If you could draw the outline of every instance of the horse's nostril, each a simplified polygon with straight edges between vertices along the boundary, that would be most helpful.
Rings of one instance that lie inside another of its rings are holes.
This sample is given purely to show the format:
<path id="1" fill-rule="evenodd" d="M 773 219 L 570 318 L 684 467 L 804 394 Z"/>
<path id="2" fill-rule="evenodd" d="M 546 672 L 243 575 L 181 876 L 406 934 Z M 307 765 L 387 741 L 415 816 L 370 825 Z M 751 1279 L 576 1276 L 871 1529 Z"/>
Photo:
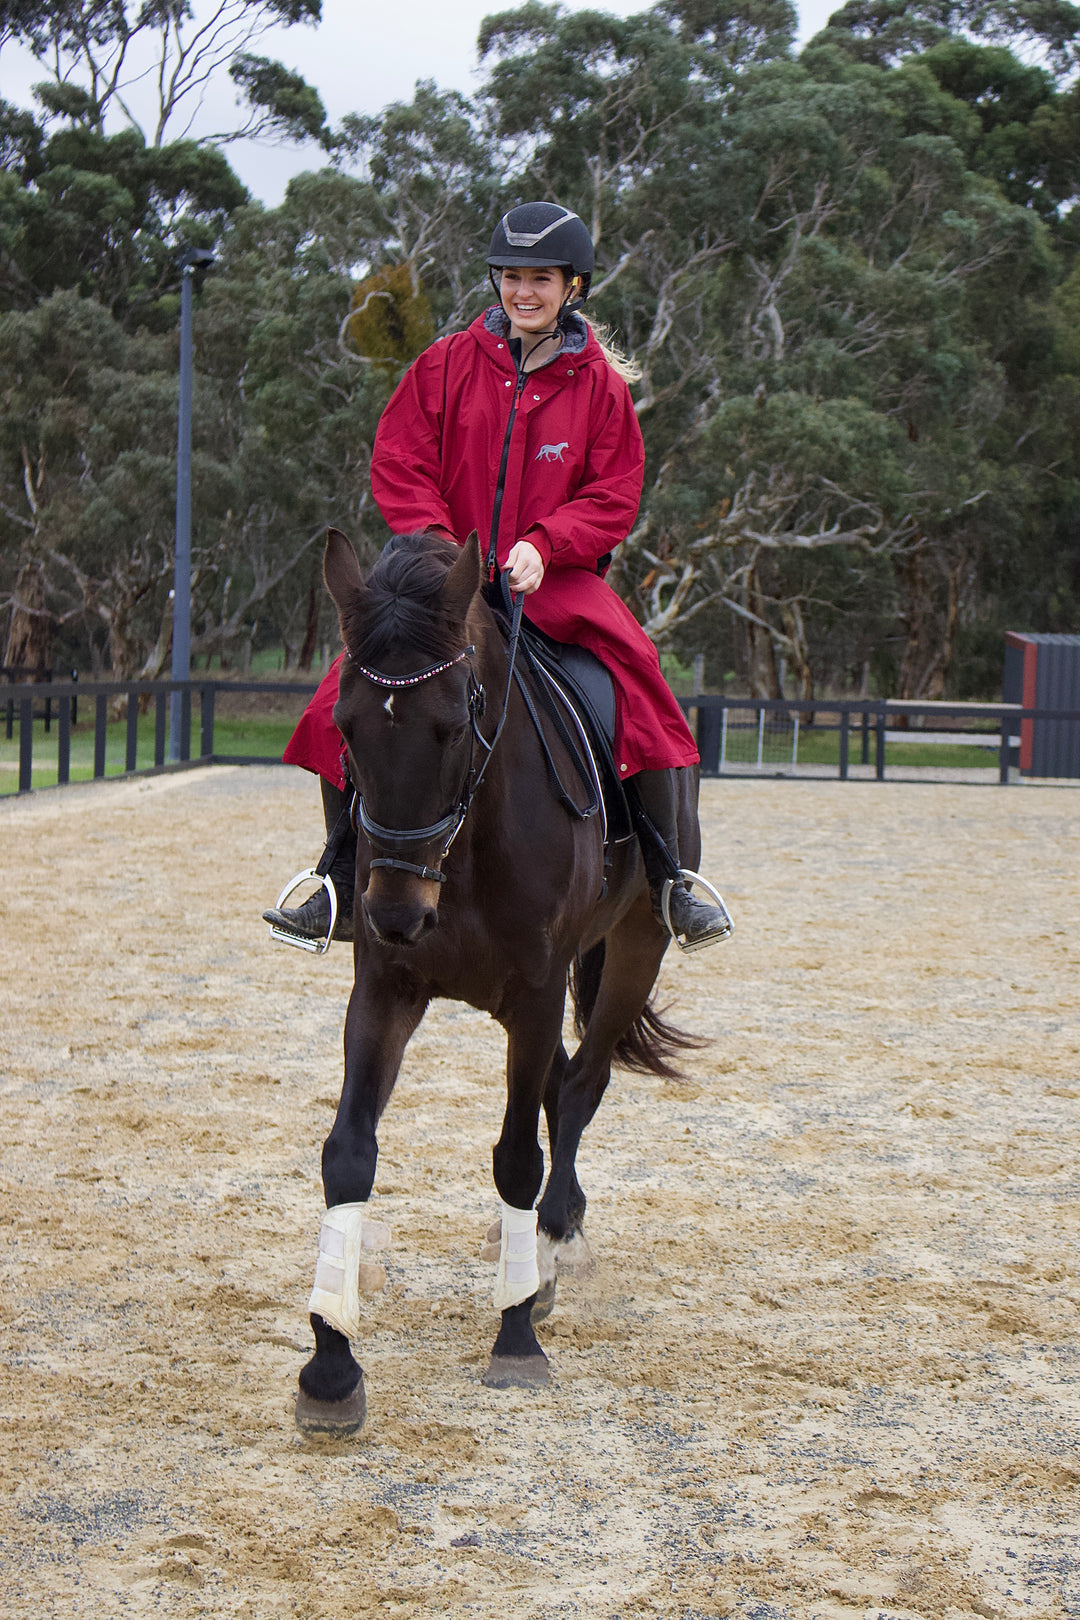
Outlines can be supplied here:
<path id="1" fill-rule="evenodd" d="M 414 945 L 437 926 L 438 916 L 436 908 L 425 907 L 418 915 L 414 909 L 390 905 L 378 905 L 365 895 L 362 905 L 363 914 L 374 937 L 383 945 L 407 948 Z"/>

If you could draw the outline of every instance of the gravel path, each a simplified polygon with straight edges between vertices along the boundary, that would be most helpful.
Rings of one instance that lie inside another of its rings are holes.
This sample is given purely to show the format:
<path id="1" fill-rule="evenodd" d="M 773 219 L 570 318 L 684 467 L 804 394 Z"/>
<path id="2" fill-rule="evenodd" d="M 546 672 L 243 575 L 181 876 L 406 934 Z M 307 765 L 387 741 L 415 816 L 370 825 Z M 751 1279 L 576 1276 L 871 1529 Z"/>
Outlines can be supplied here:
<path id="1" fill-rule="evenodd" d="M 355 1616 L 857 1620 L 1080 1616 L 1080 1286 L 1076 1283 L 1080 1114 L 1080 795 L 1072 788 L 747 781 L 705 783 L 706 869 L 726 890 L 739 930 L 732 946 L 668 963 L 662 990 L 710 1041 L 680 1086 L 618 1074 L 579 1158 L 597 1274 L 563 1285 L 543 1337 L 555 1378 L 542 1392 L 489 1392 L 478 1383 L 495 1331 L 490 1270 L 475 1258 L 495 1206 L 489 1163 L 502 1105 L 499 1031 L 470 1008 L 438 1006 L 415 1037 L 383 1128 L 375 1210 L 394 1229 L 387 1290 L 366 1304 L 369 1424 L 357 1443 L 310 1447 L 293 1430 L 291 1395 L 310 1340 L 305 1311 L 321 1204 L 318 1152 L 333 1115 L 350 959 L 338 948 L 324 962 L 267 944 L 257 912 L 318 848 L 317 796 L 298 772 L 221 768 L 0 803 L 0 1178 L 6 1254 L 0 1301 L 3 1613 L 21 1617 L 153 1615 L 351 1620 Z"/>

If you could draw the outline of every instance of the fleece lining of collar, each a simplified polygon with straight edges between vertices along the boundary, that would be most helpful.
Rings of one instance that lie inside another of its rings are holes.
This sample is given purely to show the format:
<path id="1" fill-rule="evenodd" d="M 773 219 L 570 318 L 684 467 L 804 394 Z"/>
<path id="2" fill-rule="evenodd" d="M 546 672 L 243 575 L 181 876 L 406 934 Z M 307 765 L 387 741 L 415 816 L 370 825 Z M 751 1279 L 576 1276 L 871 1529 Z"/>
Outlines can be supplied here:
<path id="1" fill-rule="evenodd" d="M 563 320 L 563 341 L 547 359 L 541 361 L 538 370 L 558 357 L 583 353 L 587 345 L 590 331 L 583 318 L 574 311 Z M 489 333 L 505 339 L 509 337 L 511 328 L 509 319 L 500 305 L 492 305 L 484 313 L 484 327 Z"/>

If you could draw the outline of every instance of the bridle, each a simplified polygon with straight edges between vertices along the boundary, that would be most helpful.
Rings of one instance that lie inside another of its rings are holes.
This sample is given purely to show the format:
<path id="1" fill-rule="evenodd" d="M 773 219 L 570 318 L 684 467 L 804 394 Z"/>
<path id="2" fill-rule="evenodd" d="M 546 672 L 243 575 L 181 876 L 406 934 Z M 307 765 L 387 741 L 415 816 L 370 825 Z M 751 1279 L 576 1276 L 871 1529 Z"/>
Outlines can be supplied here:
<path id="1" fill-rule="evenodd" d="M 470 665 L 467 692 L 470 733 L 469 756 L 457 802 L 441 819 L 425 827 L 391 828 L 376 821 L 369 813 L 358 789 L 355 801 L 355 817 L 374 854 L 369 867 L 406 871 L 429 881 L 445 883 L 448 877 L 438 867 L 418 863 L 402 857 L 420 846 L 442 842 L 442 850 L 437 861 L 444 860 L 467 817 L 505 723 L 515 666 L 524 597 L 520 594 L 513 598 L 513 613 L 508 649 L 509 664 L 500 720 L 489 743 L 478 725 L 486 710 L 486 693 Z M 346 649 L 352 668 L 376 685 L 393 691 L 417 686 L 471 658 L 476 650 L 472 643 L 450 658 L 406 675 L 392 676 L 359 663 Z M 478 771 L 475 766 L 477 744 L 485 751 Z"/>

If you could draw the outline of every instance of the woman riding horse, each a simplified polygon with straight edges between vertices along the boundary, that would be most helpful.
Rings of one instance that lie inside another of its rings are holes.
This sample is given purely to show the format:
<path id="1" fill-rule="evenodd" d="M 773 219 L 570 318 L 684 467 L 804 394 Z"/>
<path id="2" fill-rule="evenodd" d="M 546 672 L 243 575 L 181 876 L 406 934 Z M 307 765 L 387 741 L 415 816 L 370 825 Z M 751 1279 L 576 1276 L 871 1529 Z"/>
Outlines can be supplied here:
<path id="1" fill-rule="evenodd" d="M 464 331 L 432 344 L 407 371 L 381 417 L 372 456 L 371 487 L 381 513 L 395 534 L 423 531 L 461 543 L 475 529 L 486 537 L 489 578 L 502 569 L 512 592 L 525 594 L 525 616 L 555 641 L 579 644 L 593 653 L 613 676 L 616 695 L 615 761 L 665 845 L 668 857 L 647 837 L 642 844 L 654 914 L 683 946 L 703 946 L 728 935 L 729 917 L 678 881 L 669 892 L 666 922 L 661 894 L 679 858 L 677 773 L 690 772 L 699 759 L 688 725 L 661 673 L 656 649 L 604 577 L 614 548 L 625 538 L 637 514 L 643 480 L 644 450 L 621 360 L 601 344 L 579 310 L 588 298 L 594 247 L 583 221 L 560 205 L 534 201 L 509 210 L 493 232 L 487 263 L 498 301 Z M 328 833 L 340 824 L 351 797 L 332 711 L 339 689 L 340 658 L 325 677 L 289 743 L 283 757 L 320 775 Z M 310 941 L 328 936 L 331 920 L 328 891 L 322 887 L 300 907 L 264 912 L 277 931 Z M 334 937 L 352 939 L 356 836 L 344 836 L 327 867 L 341 898 Z"/>

